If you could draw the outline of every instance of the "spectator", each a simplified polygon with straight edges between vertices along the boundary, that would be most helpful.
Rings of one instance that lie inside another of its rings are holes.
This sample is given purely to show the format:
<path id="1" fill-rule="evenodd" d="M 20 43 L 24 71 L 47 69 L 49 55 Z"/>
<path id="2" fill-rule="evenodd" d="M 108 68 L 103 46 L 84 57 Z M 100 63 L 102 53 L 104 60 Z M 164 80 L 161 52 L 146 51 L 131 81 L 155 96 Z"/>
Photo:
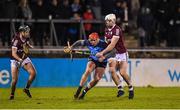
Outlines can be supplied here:
<path id="1" fill-rule="evenodd" d="M 102 19 L 104 19 L 105 15 L 110 14 L 108 13 L 113 13 L 114 6 L 115 4 L 115 0 L 100 0 L 101 2 L 101 11 Z"/>
<path id="2" fill-rule="evenodd" d="M 179 2 L 179 6 L 176 4 L 174 4 L 175 7 L 173 13 L 172 12 L 168 22 L 169 23 L 168 30 L 169 34 L 168 32 L 167 46 L 172 47 L 179 47 L 180 45 L 180 4 Z M 176 3 L 175 1 L 174 3 Z"/>
<path id="3" fill-rule="evenodd" d="M 47 39 L 48 24 L 46 23 L 40 23 L 36 22 L 34 25 L 34 35 L 33 37 L 34 45 L 40 45 L 42 48 L 44 44 L 43 41 Z M 46 6 L 45 5 L 43 0 L 38 0 L 34 3 L 36 3 L 32 9 L 33 9 L 33 18 L 38 19 L 48 19 L 48 15 Z"/>
<path id="4" fill-rule="evenodd" d="M 70 26 L 68 30 L 68 38 L 69 36 L 68 40 L 70 40 L 71 44 L 78 40 L 79 40 L 79 36 L 78 38 L 79 32 L 79 27 L 80 29 L 79 24 L 75 23 L 71 23 L 73 24 L 70 24 Z M 78 13 L 74 13 L 73 18 L 72 16 L 71 20 L 77 20 L 77 21 L 81 19 L 80 15 Z"/>
<path id="5" fill-rule="evenodd" d="M 124 9 L 122 7 L 122 2 L 119 0 L 117 2 L 116 0 L 115 6 L 113 12 L 116 16 L 117 17 L 117 21 L 116 21 L 118 25 L 122 25 L 122 24 L 124 17 Z"/>
<path id="6" fill-rule="evenodd" d="M 25 25 L 23 24 L 30 26 L 33 31 L 33 27 L 32 22 L 26 22 L 26 20 L 31 20 L 32 18 L 32 11 L 29 5 L 29 4 L 28 0 L 20 0 L 18 5 L 17 12 L 17 17 L 18 19 L 22 19 L 23 20 L 19 23 L 21 24 L 17 24 L 18 26 L 21 25 Z M 30 33 L 31 35 L 33 34 L 31 33 Z"/>
<path id="7" fill-rule="evenodd" d="M 128 10 L 127 3 L 124 1 L 117 0 L 115 4 L 115 8 L 114 8 L 113 12 L 117 17 L 117 24 L 120 25 L 121 25 L 121 26 L 123 30 L 123 31 L 127 31 L 128 29 L 128 21 L 129 17 L 128 14 Z"/>
<path id="8" fill-rule="evenodd" d="M 60 6 L 58 0 L 52 0 L 50 4 L 49 5 L 48 9 L 50 17 L 51 15 L 53 19 L 56 19 L 60 18 L 61 13 L 60 10 Z"/>
<path id="9" fill-rule="evenodd" d="M 60 16 L 61 19 L 70 19 L 72 15 L 71 7 L 69 3 L 69 0 L 63 0 L 61 4 L 60 5 L 60 12 L 62 12 Z M 69 23 L 67 23 L 66 26 L 62 26 L 61 28 L 62 29 L 57 31 L 60 31 L 61 35 L 61 45 L 67 45 L 67 40 L 68 32 L 67 32 L 69 27 Z"/>
<path id="10" fill-rule="evenodd" d="M 145 44 L 148 46 L 153 45 L 153 43 L 155 43 L 154 33 L 155 27 L 155 21 L 153 16 L 151 12 L 151 9 L 149 7 L 145 6 L 143 7 L 142 7 L 139 14 L 138 15 L 137 24 L 138 28 L 143 28 L 146 34 L 144 35 L 146 35 L 145 38 Z"/>
<path id="11" fill-rule="evenodd" d="M 136 28 L 137 27 L 136 20 L 137 22 L 137 17 L 140 6 L 139 0 L 132 0 L 131 3 L 131 7 L 132 21 L 132 26 Z"/>
<path id="12" fill-rule="evenodd" d="M 73 3 L 71 5 L 71 9 L 74 16 L 74 13 L 76 13 L 81 16 L 83 12 L 83 8 L 80 2 L 80 0 L 73 0 Z"/>
<path id="13" fill-rule="evenodd" d="M 11 19 L 16 18 L 17 2 L 16 0 L 1 0 L 0 3 L 0 18 L 6 18 L 4 19 L 9 18 Z M 2 46 L 6 46 L 11 44 L 10 39 L 11 39 L 10 24 L 9 22 L 0 22 L 0 38 L 2 42 Z"/>
<path id="14" fill-rule="evenodd" d="M 144 29 L 141 27 L 138 28 L 139 44 L 140 47 L 145 47 L 146 45 L 145 38 L 146 34 Z"/>
<path id="15" fill-rule="evenodd" d="M 102 19 L 101 18 L 101 5 L 100 0 L 85 0 L 85 2 L 86 6 L 90 6 L 91 7 L 94 14 L 94 18 L 98 20 Z"/>
<path id="16" fill-rule="evenodd" d="M 93 20 L 94 19 L 94 15 L 91 8 L 89 7 L 87 7 L 87 8 L 83 15 L 83 19 L 86 20 Z M 84 25 L 85 30 L 87 36 L 88 35 L 92 32 L 92 28 L 93 28 L 91 23 L 87 23 L 85 24 Z"/>
<path id="17" fill-rule="evenodd" d="M 167 34 L 168 30 L 167 31 L 168 27 L 169 11 L 168 11 L 170 7 L 170 4 L 168 0 L 158 0 L 157 5 L 155 16 L 158 21 L 158 26 L 159 36 L 160 42 L 163 42 L 166 46 L 167 40 L 167 36 L 168 38 Z"/>
<path id="18" fill-rule="evenodd" d="M 128 9 L 127 2 L 123 1 L 125 2 L 122 2 L 122 7 L 124 11 L 124 15 L 123 20 L 122 29 L 126 32 L 128 32 L 128 26 L 129 26 L 128 22 L 129 18 L 129 13 Z"/>
<path id="19" fill-rule="evenodd" d="M 52 15 L 52 19 L 60 19 L 63 12 L 60 11 L 60 2 L 57 0 L 52 0 L 49 7 L 49 16 L 51 17 Z M 55 23 L 54 26 L 55 24 L 55 28 L 57 31 L 56 32 L 57 36 L 58 44 L 56 42 L 53 36 L 53 41 L 52 41 L 54 46 L 59 44 L 61 45 L 61 37 L 62 39 L 61 32 L 58 30 L 61 30 L 62 26 L 60 23 Z"/>
<path id="20" fill-rule="evenodd" d="M 61 14 L 60 18 L 63 19 L 69 19 L 72 15 L 72 13 L 71 8 L 69 4 L 69 0 L 63 0 L 62 3 L 61 5 L 60 3 L 60 12 L 64 12 L 62 13 Z"/>
<path id="21" fill-rule="evenodd" d="M 29 0 L 20 0 L 18 7 L 18 8 L 17 12 L 18 10 L 17 15 L 18 18 L 26 19 L 27 20 L 32 19 L 32 12 L 29 6 L 28 1 Z"/>

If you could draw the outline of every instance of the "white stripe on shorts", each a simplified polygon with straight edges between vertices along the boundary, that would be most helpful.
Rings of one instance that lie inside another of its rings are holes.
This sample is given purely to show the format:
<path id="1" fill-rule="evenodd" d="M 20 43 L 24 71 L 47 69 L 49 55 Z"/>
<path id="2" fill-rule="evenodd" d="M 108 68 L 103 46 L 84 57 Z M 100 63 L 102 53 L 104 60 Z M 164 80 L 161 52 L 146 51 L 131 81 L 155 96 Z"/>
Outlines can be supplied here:
<path id="1" fill-rule="evenodd" d="M 21 65 L 22 68 L 25 64 L 29 63 L 33 64 L 32 63 L 29 57 L 25 58 L 27 59 L 24 59 Z M 10 60 L 11 62 L 11 67 L 18 67 L 19 63 L 17 60 Z"/>

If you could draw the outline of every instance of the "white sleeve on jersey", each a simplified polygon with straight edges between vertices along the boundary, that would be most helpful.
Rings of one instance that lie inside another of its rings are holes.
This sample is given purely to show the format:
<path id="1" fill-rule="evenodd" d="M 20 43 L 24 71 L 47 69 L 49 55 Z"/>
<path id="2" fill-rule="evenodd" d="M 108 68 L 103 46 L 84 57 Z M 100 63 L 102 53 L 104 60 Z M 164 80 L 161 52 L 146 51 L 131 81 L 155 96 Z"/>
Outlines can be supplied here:
<path id="1" fill-rule="evenodd" d="M 116 29 L 114 34 L 113 37 L 118 38 L 120 37 L 120 30 L 118 29 Z"/>
<path id="2" fill-rule="evenodd" d="M 120 36 L 114 35 L 112 36 L 115 38 L 120 38 Z"/>
<path id="3" fill-rule="evenodd" d="M 13 43 L 13 47 L 17 47 L 18 41 L 19 40 L 15 40 Z"/>

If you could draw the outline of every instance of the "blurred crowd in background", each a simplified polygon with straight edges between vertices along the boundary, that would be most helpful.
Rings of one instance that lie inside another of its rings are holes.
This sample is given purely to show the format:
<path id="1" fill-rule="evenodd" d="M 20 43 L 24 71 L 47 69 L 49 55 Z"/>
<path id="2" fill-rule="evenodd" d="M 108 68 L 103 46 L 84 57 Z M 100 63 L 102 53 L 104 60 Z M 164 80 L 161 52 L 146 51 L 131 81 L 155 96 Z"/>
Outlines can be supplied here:
<path id="1" fill-rule="evenodd" d="M 13 19 L 15 18 L 27 20 L 36 19 L 51 19 L 84 20 L 99 20 L 103 21 L 106 14 L 112 13 L 116 14 L 117 18 L 117 24 L 122 27 L 124 33 L 133 34 L 131 33 L 135 31 L 134 37 L 139 41 L 139 47 L 154 46 L 158 46 L 162 43 L 167 47 L 180 47 L 180 0 L 0 0 L 0 19 Z M 79 39 L 79 25 L 72 23 L 63 24 L 61 23 L 56 23 L 55 26 L 58 41 L 61 46 L 66 45 L 67 40 L 70 40 L 72 43 Z M 49 25 L 46 23 L 27 23 L 31 28 L 31 33 L 32 41 L 35 46 L 40 46 L 47 45 L 49 38 Z M 6 22 L 0 22 L 0 38 L 2 46 L 10 45 L 11 38 L 10 37 L 10 23 Z M 85 23 L 84 28 L 87 36 L 88 34 L 94 31 L 102 31 L 97 33 L 103 33 L 103 27 L 102 30 L 97 29 L 97 27 L 90 23 Z"/>

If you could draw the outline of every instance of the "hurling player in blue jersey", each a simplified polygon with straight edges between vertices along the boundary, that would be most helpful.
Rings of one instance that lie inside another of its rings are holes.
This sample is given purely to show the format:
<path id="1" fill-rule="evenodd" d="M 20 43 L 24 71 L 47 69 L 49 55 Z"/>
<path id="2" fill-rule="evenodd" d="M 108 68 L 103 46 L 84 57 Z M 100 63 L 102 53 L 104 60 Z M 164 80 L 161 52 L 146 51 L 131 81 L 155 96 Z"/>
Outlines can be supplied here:
<path id="1" fill-rule="evenodd" d="M 74 93 L 74 98 L 77 99 L 83 99 L 85 95 L 91 88 L 95 86 L 102 77 L 105 71 L 105 70 L 107 63 L 107 59 L 101 58 L 104 59 L 102 62 L 98 61 L 99 58 L 95 56 L 97 52 L 99 52 L 106 48 L 107 46 L 107 45 L 104 41 L 100 40 L 98 33 L 94 33 L 96 32 L 89 34 L 89 39 L 87 40 L 80 40 L 74 43 L 71 47 L 71 49 L 76 45 L 80 45 L 87 46 L 90 52 L 90 55 L 88 60 L 86 69 L 84 73 L 81 78 L 79 86 L 75 94 Z M 88 77 L 94 70 L 95 72 L 94 77 L 88 84 L 82 92 L 80 95 L 81 90 L 86 82 Z"/>

